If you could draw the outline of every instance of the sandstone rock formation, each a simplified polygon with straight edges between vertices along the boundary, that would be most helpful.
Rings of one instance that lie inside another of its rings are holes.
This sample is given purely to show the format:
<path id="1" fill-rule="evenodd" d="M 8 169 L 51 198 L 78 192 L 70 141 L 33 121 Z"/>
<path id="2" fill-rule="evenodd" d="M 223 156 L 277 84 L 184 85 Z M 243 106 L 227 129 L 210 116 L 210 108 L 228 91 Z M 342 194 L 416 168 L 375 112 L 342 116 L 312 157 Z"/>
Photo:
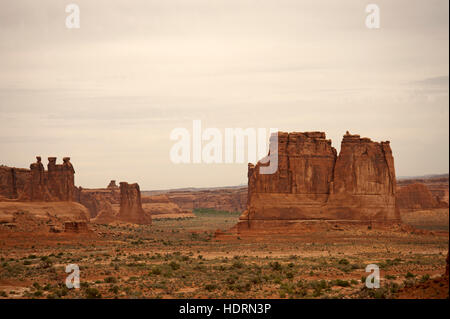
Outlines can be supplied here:
<path id="1" fill-rule="evenodd" d="M 76 221 L 72 222 L 65 222 L 64 225 L 64 232 L 73 233 L 82 233 L 87 232 L 89 231 L 87 223 L 84 221 Z"/>
<path id="2" fill-rule="evenodd" d="M 0 195 L 7 199 L 17 199 L 24 189 L 30 177 L 31 173 L 29 169 L 21 168 L 9 167 L 1 165 L 0 168 Z"/>
<path id="3" fill-rule="evenodd" d="M 117 215 L 113 208 L 111 204 L 107 202 L 103 202 L 102 208 L 98 213 L 95 218 L 91 219 L 91 222 L 101 224 L 108 224 L 117 221 Z"/>
<path id="4" fill-rule="evenodd" d="M 146 196 L 142 196 L 142 205 L 144 210 L 151 215 L 153 219 L 170 218 L 192 218 L 196 216 L 190 211 L 181 209 L 176 203 L 171 201 L 167 195 L 161 194 L 162 195 Z"/>
<path id="5" fill-rule="evenodd" d="M 395 205 L 396 182 L 393 156 L 388 142 L 374 142 L 369 139 L 347 133 L 343 137 L 339 157 L 324 132 L 285 133 L 279 131 L 277 152 L 278 158 L 278 170 L 273 174 L 259 174 L 260 167 L 270 165 L 261 161 L 254 165 L 249 163 L 248 174 L 248 198 L 247 209 L 240 218 L 239 228 L 243 229 L 251 227 L 261 221 L 322 220 L 360 221 L 371 222 L 399 222 L 399 212 Z M 273 134 L 270 143 L 274 143 L 277 136 Z"/>
<path id="6" fill-rule="evenodd" d="M 111 180 L 107 187 L 109 189 L 118 189 L 119 187 L 117 185 L 115 180 Z"/>
<path id="7" fill-rule="evenodd" d="M 74 174 L 75 172 L 69 157 L 63 157 L 63 164 L 56 164 L 56 157 L 49 157 L 48 160 L 49 162 L 47 166 L 48 170 L 48 181 L 47 183 L 50 193 L 55 199 L 63 201 L 73 201 L 75 197 L 76 188 L 74 182 Z"/>
<path id="8" fill-rule="evenodd" d="M 449 174 L 441 174 L 443 175 L 430 176 L 426 176 L 418 178 L 402 178 L 397 181 L 397 185 L 398 189 L 413 184 L 417 184 L 419 183 L 425 185 L 427 188 L 436 199 L 437 201 L 441 203 L 440 206 L 444 206 L 448 207 L 449 201 Z"/>
<path id="9" fill-rule="evenodd" d="M 348 219 L 386 221 L 399 221 L 399 212 L 395 204 L 396 181 L 394 163 L 389 141 L 380 143 L 374 142 L 367 138 L 362 138 L 358 135 L 351 135 L 347 133 L 342 140 L 340 153 L 337 159 L 334 171 L 334 179 L 331 185 L 331 192 L 329 200 L 327 204 L 329 211 L 338 219 Z"/>
<path id="10" fill-rule="evenodd" d="M 69 157 L 63 158 L 63 164 L 56 164 L 56 157 L 49 157 L 48 169 L 46 172 L 41 161 L 41 156 L 36 156 L 37 161 L 31 164 L 29 169 L 24 169 L 12 168 L 4 166 L 0 166 L 0 195 L 8 199 L 15 199 L 21 201 L 74 201 L 77 196 L 77 190 L 74 184 L 74 170 Z"/>
<path id="11" fill-rule="evenodd" d="M 237 212 L 241 212 L 245 209 L 247 202 L 247 187 L 223 187 L 225 188 L 202 189 L 191 189 L 187 190 L 183 189 L 177 190 L 155 191 L 143 191 L 142 194 L 153 196 L 162 194 L 166 195 L 170 202 L 174 203 L 179 206 L 182 210 L 207 209 L 213 209 L 218 211 Z"/>
<path id="12" fill-rule="evenodd" d="M 125 182 L 120 182 L 120 210 L 116 218 L 120 221 L 138 224 L 151 224 L 151 215 L 143 210 L 141 201 L 141 197 L 139 185 L 137 183 L 129 184 Z"/>
<path id="13" fill-rule="evenodd" d="M 114 188 L 88 189 L 80 187 L 78 193 L 79 193 L 77 202 L 78 201 L 89 209 L 91 219 L 94 218 L 101 212 L 99 211 L 105 210 L 105 205 L 112 205 L 120 203 L 120 190 Z"/>
<path id="14" fill-rule="evenodd" d="M 170 202 L 177 204 L 181 209 L 188 210 L 192 210 L 200 208 L 208 208 L 220 211 L 237 212 L 242 212 L 246 209 L 247 201 L 247 186 L 237 187 L 229 187 L 206 189 L 180 189 L 160 191 L 142 191 L 143 194 L 148 195 L 166 194 Z M 439 202 L 439 207 L 448 207 L 448 174 L 444 175 L 440 175 L 436 177 L 399 179 L 397 181 L 397 193 L 404 186 L 416 183 L 423 183 L 431 193 Z M 399 208 L 403 209 L 402 204 L 399 204 Z"/>
<path id="15" fill-rule="evenodd" d="M 52 201 L 52 196 L 51 196 L 47 186 L 47 178 L 44 167 L 41 161 L 41 157 L 37 155 L 36 159 L 36 163 L 31 163 L 30 168 L 31 174 L 27 183 L 25 187 L 24 193 L 22 195 L 21 199 L 27 199 L 33 201 Z"/>
<path id="16" fill-rule="evenodd" d="M 0 226 L 5 225 L 14 226 L 15 229 L 25 231 L 49 231 L 53 228 L 63 230 L 65 222 L 89 222 L 89 214 L 87 209 L 81 204 L 74 202 L 28 202 L 8 201 L 6 202 L 0 202 Z"/>
<path id="17" fill-rule="evenodd" d="M 441 201 L 430 192 L 426 185 L 419 183 L 409 184 L 405 186 L 397 188 L 396 199 L 399 209 L 411 211 L 416 210 L 432 209 L 437 208 L 444 208 L 448 207 L 448 203 Z"/>

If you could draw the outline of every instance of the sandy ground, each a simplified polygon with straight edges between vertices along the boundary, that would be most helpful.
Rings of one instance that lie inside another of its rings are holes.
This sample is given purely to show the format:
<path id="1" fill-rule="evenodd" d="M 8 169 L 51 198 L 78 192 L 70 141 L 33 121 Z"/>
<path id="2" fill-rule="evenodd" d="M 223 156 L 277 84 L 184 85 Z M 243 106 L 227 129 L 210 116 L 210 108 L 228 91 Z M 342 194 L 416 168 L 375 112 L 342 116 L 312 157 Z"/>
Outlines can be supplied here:
<path id="1" fill-rule="evenodd" d="M 393 298 L 406 297 L 431 298 L 445 298 L 445 289 L 426 288 L 440 279 L 445 269 L 445 260 L 448 250 L 448 232 L 435 217 L 422 220 L 421 228 L 435 230 L 418 232 L 369 229 L 312 232 L 286 236 L 282 234 L 252 237 L 233 235 L 214 237 L 218 229 L 225 233 L 236 224 L 239 214 L 196 212 L 196 218 L 155 219 L 152 226 L 120 225 L 90 225 L 90 234 L 57 234 L 33 232 L 24 233 L 0 226 L 0 298 L 258 298 Z M 67 289 L 65 285 L 65 267 L 69 264 L 77 264 L 80 268 L 81 289 Z M 376 264 L 380 267 L 381 289 L 369 289 L 365 287 L 365 279 L 369 274 L 364 270 L 368 264 Z M 411 289 L 418 290 L 411 294 Z"/>

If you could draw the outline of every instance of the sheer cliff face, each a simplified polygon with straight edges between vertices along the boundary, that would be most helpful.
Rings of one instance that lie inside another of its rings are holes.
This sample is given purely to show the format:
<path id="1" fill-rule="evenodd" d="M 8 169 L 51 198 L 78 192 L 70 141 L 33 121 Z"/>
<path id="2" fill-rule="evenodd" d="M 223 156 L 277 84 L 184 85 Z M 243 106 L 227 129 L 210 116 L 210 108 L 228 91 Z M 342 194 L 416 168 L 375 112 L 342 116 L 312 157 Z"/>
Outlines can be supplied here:
<path id="1" fill-rule="evenodd" d="M 30 164 L 30 169 L 12 168 L 4 166 L 0 167 L 0 196 L 12 199 L 17 199 L 21 201 L 75 201 L 77 196 L 77 190 L 74 184 L 74 176 L 75 172 L 68 156 L 63 159 L 63 164 L 56 164 L 56 157 L 49 157 L 48 170 L 46 171 L 41 161 L 41 157 L 37 156 L 37 162 Z"/>
<path id="2" fill-rule="evenodd" d="M 398 220 L 399 216 L 395 206 L 395 173 L 392 153 L 388 142 L 377 143 L 365 138 L 361 138 L 357 135 L 346 134 L 343 139 L 339 157 L 323 132 L 306 132 L 302 133 L 278 133 L 278 171 L 271 175 L 259 174 L 259 169 L 262 165 L 259 161 L 256 166 L 249 164 L 249 170 L 248 174 L 249 182 L 247 210 L 240 219 L 261 220 L 332 219 L 363 220 Z"/>
<path id="3" fill-rule="evenodd" d="M 272 174 L 259 174 L 260 163 L 254 168 L 250 166 L 249 173 L 249 186 L 252 193 L 278 193 L 301 194 L 329 194 L 329 184 L 332 178 L 333 170 L 336 158 L 336 151 L 331 145 L 331 141 L 325 139 L 325 133 L 319 132 L 306 132 L 304 133 L 278 133 L 278 169 L 276 173 Z"/>
<path id="4" fill-rule="evenodd" d="M 399 220 L 399 213 L 396 208 L 395 199 L 396 181 L 393 157 L 389 142 L 374 142 L 367 138 L 362 138 L 358 135 L 351 135 L 347 133 L 343 138 L 341 145 L 341 150 L 336 162 L 330 197 L 327 203 L 327 211 L 332 215 L 342 219 L 371 220 L 377 220 L 381 221 L 392 220 Z"/>
<path id="5" fill-rule="evenodd" d="M 151 224 L 151 215 L 145 212 L 142 207 L 140 189 L 138 183 L 130 184 L 121 181 L 120 186 L 120 210 L 117 219 L 121 221 L 126 222 L 138 224 Z"/>

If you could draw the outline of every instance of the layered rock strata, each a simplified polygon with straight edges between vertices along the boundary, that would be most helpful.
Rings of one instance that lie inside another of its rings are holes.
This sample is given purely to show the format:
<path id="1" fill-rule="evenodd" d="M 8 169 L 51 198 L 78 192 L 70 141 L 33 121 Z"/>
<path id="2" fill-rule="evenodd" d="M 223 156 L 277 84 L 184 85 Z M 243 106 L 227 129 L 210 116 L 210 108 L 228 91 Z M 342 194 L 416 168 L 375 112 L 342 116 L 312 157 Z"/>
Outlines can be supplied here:
<path id="1" fill-rule="evenodd" d="M 448 203 L 433 195 L 425 184 L 419 183 L 411 184 L 397 188 L 396 198 L 399 209 L 409 211 L 430 209 L 441 208 L 448 208 Z"/>
<path id="2" fill-rule="evenodd" d="M 240 218 L 240 227 L 249 228 L 261 221 L 326 220 L 383 222 L 399 222 L 399 212 L 395 204 L 396 181 L 393 157 L 389 142 L 374 142 L 369 139 L 347 133 L 343 137 L 340 154 L 333 148 L 323 132 L 290 133 L 280 132 L 272 136 L 270 143 L 278 142 L 278 147 L 274 148 L 278 159 L 278 170 L 273 174 L 259 174 L 260 167 L 270 165 L 261 161 L 255 165 L 248 164 L 248 197 L 247 208 Z"/>
<path id="3" fill-rule="evenodd" d="M 78 195 L 77 190 L 74 184 L 74 176 L 75 172 L 69 157 L 63 157 L 63 164 L 56 164 L 56 157 L 48 157 L 49 162 L 46 171 L 41 161 L 41 156 L 36 156 L 36 162 L 31 164 L 29 169 L 12 168 L 4 166 L 0 167 L 0 195 L 6 199 L 25 201 L 75 201 Z"/>

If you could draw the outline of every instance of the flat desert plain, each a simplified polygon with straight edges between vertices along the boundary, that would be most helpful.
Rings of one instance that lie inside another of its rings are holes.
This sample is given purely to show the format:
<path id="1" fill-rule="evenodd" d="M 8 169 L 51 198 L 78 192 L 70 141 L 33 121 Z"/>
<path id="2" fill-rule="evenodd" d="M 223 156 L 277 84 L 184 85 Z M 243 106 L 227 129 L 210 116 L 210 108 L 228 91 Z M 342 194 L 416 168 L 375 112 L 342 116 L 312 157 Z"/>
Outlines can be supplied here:
<path id="1" fill-rule="evenodd" d="M 240 214 L 197 208 L 194 218 L 155 219 L 152 225 L 115 224 L 107 225 L 90 224 L 88 234 L 21 232 L 3 227 L 0 233 L 0 298 L 444 298 L 448 297 L 448 280 L 440 280 L 445 271 L 448 248 L 448 208 L 407 215 L 403 221 L 415 227 L 402 230 L 361 229 L 357 230 L 344 228 L 296 234 L 275 234 L 271 236 L 247 236 L 229 232 L 237 222 Z M 379 289 L 368 289 L 365 285 L 366 277 L 371 274 L 364 270 L 368 264 L 377 264 L 380 269 L 381 281 Z M 65 282 L 68 275 L 65 271 L 68 264 L 77 264 L 80 269 L 80 289 L 67 289 Z"/>

